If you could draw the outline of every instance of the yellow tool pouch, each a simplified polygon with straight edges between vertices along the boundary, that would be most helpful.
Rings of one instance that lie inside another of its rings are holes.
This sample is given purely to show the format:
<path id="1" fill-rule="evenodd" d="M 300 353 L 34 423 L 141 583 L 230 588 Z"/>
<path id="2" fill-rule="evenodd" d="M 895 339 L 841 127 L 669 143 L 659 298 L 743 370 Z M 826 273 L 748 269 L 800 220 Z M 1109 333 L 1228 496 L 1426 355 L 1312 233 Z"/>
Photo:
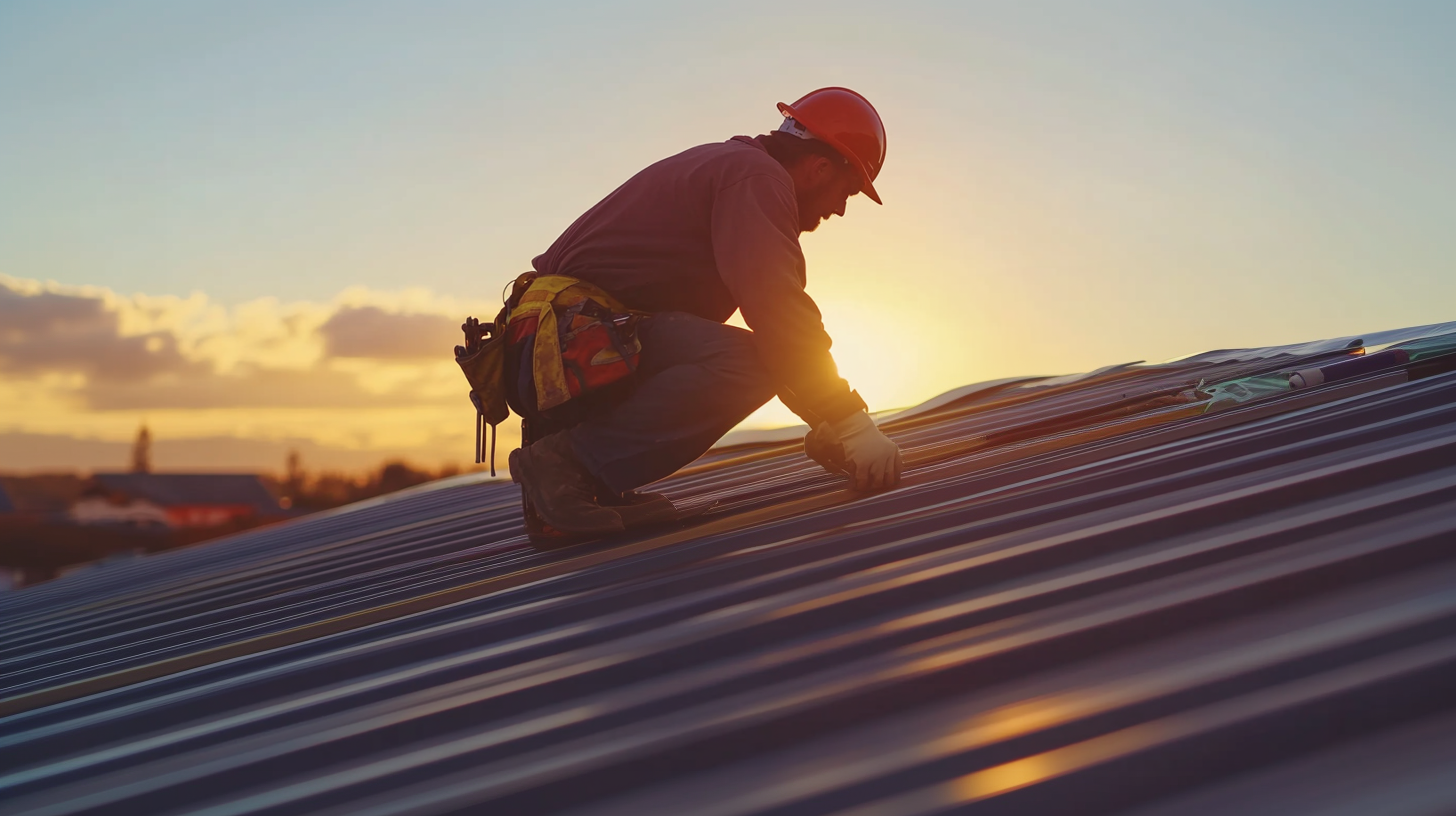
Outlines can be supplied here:
<path id="1" fill-rule="evenodd" d="M 471 387 L 470 398 L 476 409 L 476 463 L 486 462 L 485 425 L 491 426 L 489 459 L 493 476 L 496 426 L 509 417 L 511 404 L 524 416 L 548 411 L 584 394 L 608 387 L 636 372 L 641 349 L 634 330 L 643 313 L 630 311 L 609 294 L 588 282 L 565 276 L 530 274 L 519 275 L 494 322 L 483 324 L 471 317 L 462 325 L 467 345 L 455 347 L 455 357 Z M 512 377 L 512 360 L 526 373 L 513 396 L 507 385 Z"/>
<path id="2" fill-rule="evenodd" d="M 635 335 L 635 325 L 643 314 L 632 312 L 606 292 L 591 284 L 565 275 L 538 276 L 529 273 L 518 279 L 509 302 L 509 342 L 529 354 L 534 392 L 534 411 L 547 411 L 584 394 L 603 388 L 634 373 L 642 349 Z"/>

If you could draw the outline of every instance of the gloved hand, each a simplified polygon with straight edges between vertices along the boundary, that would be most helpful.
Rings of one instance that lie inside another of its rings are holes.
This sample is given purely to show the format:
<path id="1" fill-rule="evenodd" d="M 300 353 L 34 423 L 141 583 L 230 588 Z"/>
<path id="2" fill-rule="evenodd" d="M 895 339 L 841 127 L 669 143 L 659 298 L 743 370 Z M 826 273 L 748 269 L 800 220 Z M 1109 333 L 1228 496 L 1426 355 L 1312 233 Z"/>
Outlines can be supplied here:
<path id="1" fill-rule="evenodd" d="M 859 490 L 877 490 L 893 487 L 899 482 L 902 468 L 901 454 L 897 445 L 877 429 L 867 413 L 860 410 L 834 423 L 824 423 L 812 430 L 805 438 L 805 452 L 832 473 L 842 473 L 850 477 L 852 488 Z"/>

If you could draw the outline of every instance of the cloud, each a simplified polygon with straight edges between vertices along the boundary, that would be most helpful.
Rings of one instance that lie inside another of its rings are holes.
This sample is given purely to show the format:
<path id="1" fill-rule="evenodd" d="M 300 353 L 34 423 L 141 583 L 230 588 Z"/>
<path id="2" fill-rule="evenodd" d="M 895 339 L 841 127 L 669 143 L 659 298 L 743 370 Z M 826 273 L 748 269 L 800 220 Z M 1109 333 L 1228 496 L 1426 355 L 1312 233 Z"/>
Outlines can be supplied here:
<path id="1" fill-rule="evenodd" d="M 165 373 L 201 374 L 206 368 L 182 355 L 175 335 L 164 331 L 122 334 L 120 315 L 99 296 L 51 291 L 26 291 L 0 278 L 0 370 L 12 375 L 35 376 L 55 372 L 79 372 L 98 382 L 124 382 L 146 380 Z"/>
<path id="2" fill-rule="evenodd" d="M 391 313 L 374 306 L 340 308 L 318 329 L 324 340 L 326 354 L 331 357 L 389 359 L 440 359 L 451 353 L 454 344 L 463 341 L 458 322 L 438 314 L 405 314 Z"/>
<path id="3" fill-rule="evenodd" d="M 134 295 L 127 298 L 99 287 L 68 287 L 0 276 L 0 370 L 12 379 L 34 379 L 96 410 L 142 410 L 152 408 L 324 407 L 415 404 L 457 395 L 449 356 L 458 335 L 458 313 L 470 308 L 415 290 L 393 294 L 350 288 L 331 303 L 281 303 L 269 297 L 225 309 L 199 293 L 187 298 Z M 409 312 L 391 311 L 389 303 L 404 304 Z"/>
<path id="4" fill-rule="evenodd" d="M 153 382 L 93 382 L 82 392 L 87 406 L 97 410 L 145 410 L 158 408 L 179 409 L 330 407 L 344 409 L 392 407 L 433 402 L 428 396 L 422 397 L 402 388 L 380 393 L 365 390 L 357 375 L 324 367 L 301 371 L 250 368 L 203 378 L 170 378 Z"/>
<path id="5" fill-rule="evenodd" d="M 0 275 L 0 437 L 0 467 L 59 465 L 86 459 L 87 442 L 68 447 L 54 439 L 106 440 L 94 448 L 99 466 L 146 421 L 158 439 L 235 439 L 240 450 L 255 442 L 270 451 L 266 459 L 276 459 L 277 439 L 309 439 L 333 452 L 324 459 L 347 460 L 340 451 L 355 451 L 360 462 L 381 454 L 415 451 L 425 458 L 466 464 L 473 442 L 474 414 L 464 396 L 468 388 L 450 356 L 463 315 L 491 312 L 488 305 L 442 298 L 422 289 L 387 293 L 353 287 L 327 302 L 260 300 L 234 305 L 220 304 L 199 293 L 184 297 L 121 294 L 99 287 L 61 285 Z M 231 462 L 238 456 L 210 441 L 179 461 L 195 467 L 214 454 Z M 21 457 L 16 434 L 40 435 L 53 440 Z"/>
<path id="6" fill-rule="evenodd" d="M 328 302 L 285 302 L 266 298 L 227 307 L 199 293 L 184 297 L 119 294 L 101 287 L 67 286 L 0 275 L 0 433 L 29 433 L 124 442 L 144 420 L 160 439 L 211 437 L 246 440 L 313 439 L 322 444 L 365 452 L 425 446 L 433 457 L 469 452 L 473 429 L 465 381 L 449 356 L 463 315 L 489 309 L 478 303 L 454 302 L 419 289 L 390 292 L 349 288 Z M 0 449 L 0 468 L 12 464 L 18 453 Z M 57 462 L 74 457 L 55 446 Z"/>

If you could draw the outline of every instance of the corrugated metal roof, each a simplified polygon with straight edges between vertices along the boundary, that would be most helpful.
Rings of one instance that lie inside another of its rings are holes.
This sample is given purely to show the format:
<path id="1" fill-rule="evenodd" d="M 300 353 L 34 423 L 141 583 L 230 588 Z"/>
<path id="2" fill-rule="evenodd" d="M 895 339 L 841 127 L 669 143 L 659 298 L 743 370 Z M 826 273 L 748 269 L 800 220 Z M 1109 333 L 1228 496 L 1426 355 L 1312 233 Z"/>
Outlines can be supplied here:
<path id="1" fill-rule="evenodd" d="M 419 813 L 775 814 L 1066 813 L 1438 813 L 1456 809 L 1456 790 L 1443 772 L 1456 744 L 1456 372 L 1396 368 L 1208 413 L 1178 397 L 1192 386 L 1343 358 L 1342 345 L 1310 349 L 1225 354 L 988 390 L 885 424 L 908 454 L 906 483 L 887 494 L 853 497 L 790 446 L 739 450 L 687 469 L 661 487 L 682 504 L 718 503 L 694 525 L 546 553 L 525 544 L 513 485 L 464 477 L 203 546 L 95 569 L 5 597 L 0 634 L 0 813 L 410 814 Z"/>

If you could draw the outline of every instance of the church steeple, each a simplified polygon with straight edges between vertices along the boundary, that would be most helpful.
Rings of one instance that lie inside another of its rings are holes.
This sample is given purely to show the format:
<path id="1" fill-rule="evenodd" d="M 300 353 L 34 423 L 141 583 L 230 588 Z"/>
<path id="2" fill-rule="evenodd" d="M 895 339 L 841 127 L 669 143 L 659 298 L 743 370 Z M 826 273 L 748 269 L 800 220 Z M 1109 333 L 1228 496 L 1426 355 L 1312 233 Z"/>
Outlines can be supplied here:
<path id="1" fill-rule="evenodd" d="M 135 473 L 149 473 L 151 469 L 151 435 L 147 427 L 144 423 L 140 428 L 132 452 L 131 471 Z"/>

